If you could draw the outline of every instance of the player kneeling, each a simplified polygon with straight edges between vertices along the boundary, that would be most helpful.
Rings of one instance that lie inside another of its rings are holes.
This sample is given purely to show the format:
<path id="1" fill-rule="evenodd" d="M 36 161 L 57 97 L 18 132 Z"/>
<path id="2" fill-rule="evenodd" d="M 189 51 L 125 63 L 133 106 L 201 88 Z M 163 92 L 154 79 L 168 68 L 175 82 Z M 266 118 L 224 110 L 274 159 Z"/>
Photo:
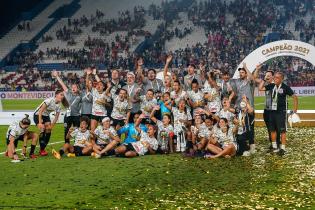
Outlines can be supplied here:
<path id="1" fill-rule="evenodd" d="M 154 126 L 152 125 L 148 125 L 148 129 L 147 133 L 140 129 L 139 125 L 140 125 L 141 120 L 145 118 L 145 115 L 141 114 L 138 119 L 135 126 L 136 130 L 140 133 L 140 139 L 139 141 L 130 143 L 126 145 L 122 145 L 116 148 L 115 150 L 115 154 L 127 157 L 131 157 L 140 156 L 147 154 L 155 154 L 155 153 L 158 148 L 158 142 L 156 138 L 155 137 L 156 130 Z"/>
<path id="2" fill-rule="evenodd" d="M 6 136 L 7 151 L 6 154 L 8 157 L 18 161 L 19 159 L 18 155 L 16 153 L 16 149 L 18 145 L 18 141 L 22 141 L 24 142 L 23 146 L 22 153 L 25 158 L 26 155 L 27 141 L 30 140 L 32 141 L 31 148 L 29 155 L 30 159 L 34 159 L 37 157 L 34 153 L 36 146 L 38 138 L 38 136 L 35 132 L 29 131 L 28 132 L 29 125 L 30 127 L 31 122 L 29 118 L 29 115 L 25 115 L 27 116 L 20 121 L 18 123 L 17 121 L 12 123 L 9 127 Z"/>
<path id="3" fill-rule="evenodd" d="M 63 147 L 59 150 L 59 153 L 53 149 L 52 152 L 55 158 L 60 159 L 64 155 L 62 154 L 68 153 L 68 157 L 81 156 L 83 156 L 90 155 L 92 150 L 92 145 L 90 140 L 92 137 L 90 131 L 88 130 L 89 120 L 88 118 L 83 116 L 80 120 L 80 128 L 75 128 L 77 129 L 70 128 L 69 133 L 68 131 L 67 138 L 69 139 L 73 138 L 74 139 L 74 143 L 73 147 L 70 143 L 65 143 Z"/>

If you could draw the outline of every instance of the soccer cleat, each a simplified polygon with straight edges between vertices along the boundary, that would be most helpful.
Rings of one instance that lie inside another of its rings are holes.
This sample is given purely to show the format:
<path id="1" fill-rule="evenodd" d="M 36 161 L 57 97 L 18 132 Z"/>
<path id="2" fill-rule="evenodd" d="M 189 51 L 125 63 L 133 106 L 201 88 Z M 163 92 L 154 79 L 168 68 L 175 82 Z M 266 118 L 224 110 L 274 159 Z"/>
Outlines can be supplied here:
<path id="1" fill-rule="evenodd" d="M 101 157 L 101 155 L 96 153 L 95 156 L 96 159 L 100 159 Z"/>
<path id="2" fill-rule="evenodd" d="M 249 149 L 250 154 L 255 154 L 256 152 L 255 144 L 251 144 L 250 147 L 250 151 Z"/>
<path id="3" fill-rule="evenodd" d="M 36 159 L 38 156 L 34 154 L 30 154 L 29 157 L 31 159 Z"/>
<path id="4" fill-rule="evenodd" d="M 67 157 L 72 158 L 77 156 L 73 153 L 69 153 L 68 152 Z"/>
<path id="5" fill-rule="evenodd" d="M 248 151 L 244 151 L 242 155 L 242 156 L 247 157 L 251 155 L 252 154 Z"/>
<path id="6" fill-rule="evenodd" d="M 61 159 L 61 155 L 54 149 L 52 149 L 52 153 L 55 158 L 60 160 Z"/>
<path id="7" fill-rule="evenodd" d="M 278 149 L 275 149 L 274 147 L 273 152 L 273 153 L 277 153 L 281 150 Z"/>
<path id="8" fill-rule="evenodd" d="M 42 156 L 47 156 L 48 154 L 48 152 L 44 150 L 40 150 L 39 155 Z"/>
<path id="9" fill-rule="evenodd" d="M 282 149 L 280 149 L 278 153 L 279 156 L 284 156 L 286 153 L 286 151 Z"/>

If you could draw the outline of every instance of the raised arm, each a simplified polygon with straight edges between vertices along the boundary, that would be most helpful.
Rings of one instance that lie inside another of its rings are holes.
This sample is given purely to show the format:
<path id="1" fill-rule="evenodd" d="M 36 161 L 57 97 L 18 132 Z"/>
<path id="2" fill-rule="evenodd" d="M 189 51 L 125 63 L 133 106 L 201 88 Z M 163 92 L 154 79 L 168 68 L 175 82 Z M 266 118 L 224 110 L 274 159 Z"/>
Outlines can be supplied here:
<path id="1" fill-rule="evenodd" d="M 96 68 L 93 68 L 92 73 L 94 76 L 97 82 L 100 82 L 101 81 L 98 75 L 97 74 Z"/>
<path id="2" fill-rule="evenodd" d="M 253 75 L 248 69 L 246 63 L 243 63 L 243 68 L 246 70 L 247 74 L 247 79 L 249 80 L 253 80 L 254 79 Z"/>
<path id="3" fill-rule="evenodd" d="M 172 55 L 168 55 L 166 61 L 166 63 L 164 67 L 163 73 L 164 79 L 168 74 L 168 70 L 169 64 L 170 64 L 172 59 Z"/>
<path id="4" fill-rule="evenodd" d="M 56 78 L 59 84 L 60 84 L 62 88 L 66 93 L 68 90 L 68 88 L 59 76 L 58 72 L 55 70 L 53 70 L 52 73 L 52 77 Z"/>
<path id="5" fill-rule="evenodd" d="M 259 91 L 266 91 L 265 85 L 264 87 L 265 81 L 264 80 L 260 80 L 262 81 L 260 82 L 258 87 Z"/>
<path id="6" fill-rule="evenodd" d="M 157 105 L 156 107 L 154 107 L 150 115 L 150 119 L 155 123 L 157 123 L 157 118 L 154 116 L 156 111 L 160 109 L 159 108 Z"/>
<path id="7" fill-rule="evenodd" d="M 262 65 L 260 64 L 255 66 L 257 67 L 256 68 L 254 72 L 253 73 L 253 79 L 256 81 L 254 82 L 260 83 L 261 79 L 260 80 L 259 75 Z"/>
<path id="8" fill-rule="evenodd" d="M 140 58 L 137 60 L 136 67 L 137 65 L 136 72 L 136 77 L 142 82 L 143 82 L 145 78 L 143 72 L 143 65 L 144 63 L 142 58 Z"/>
<path id="9" fill-rule="evenodd" d="M 145 115 L 143 114 L 141 114 L 135 123 L 135 128 L 140 134 L 141 132 L 140 124 L 142 120 L 143 119 L 145 118 Z"/>
<path id="10" fill-rule="evenodd" d="M 85 80 L 86 85 L 86 89 L 87 91 L 91 91 L 91 88 L 89 84 L 89 77 L 92 73 L 91 69 L 87 68 L 89 69 L 85 69 L 86 75 L 86 82 Z"/>

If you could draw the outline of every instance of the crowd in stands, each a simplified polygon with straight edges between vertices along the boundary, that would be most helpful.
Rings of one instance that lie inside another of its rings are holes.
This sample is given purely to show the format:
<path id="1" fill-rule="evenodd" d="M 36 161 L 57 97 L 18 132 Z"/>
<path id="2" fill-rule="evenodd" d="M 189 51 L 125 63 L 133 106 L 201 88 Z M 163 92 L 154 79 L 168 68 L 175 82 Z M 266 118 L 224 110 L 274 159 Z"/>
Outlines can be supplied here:
<path id="1" fill-rule="evenodd" d="M 32 67 L 34 63 L 39 63 L 46 58 L 67 61 L 64 65 L 70 68 L 82 69 L 88 66 L 102 64 L 106 69 L 119 68 L 126 70 L 135 70 L 134 61 L 139 55 L 143 58 L 147 66 L 158 68 L 163 66 L 166 56 L 164 43 L 175 37 L 181 39 L 192 32 L 192 28 L 185 28 L 183 32 L 177 28 L 170 30 L 173 20 L 178 20 L 180 11 L 187 14 L 188 19 L 198 26 L 204 27 L 208 41 L 204 43 L 200 43 L 170 52 L 173 56 L 173 67 L 182 68 L 191 63 L 198 65 L 201 61 L 210 69 L 216 69 L 227 71 L 233 74 L 236 67 L 243 58 L 256 48 L 264 44 L 264 35 L 267 29 L 281 26 L 277 31 L 281 34 L 281 38 L 290 39 L 296 38 L 292 32 L 283 29 L 289 20 L 296 20 L 295 30 L 300 32 L 300 40 L 311 41 L 315 33 L 315 20 L 313 19 L 308 23 L 303 23 L 303 17 L 310 13 L 314 14 L 314 2 L 307 0 L 300 1 L 294 0 L 279 0 L 274 3 L 269 1 L 251 1 L 244 0 L 231 2 L 217 1 L 202 1 L 198 2 L 176 1 L 164 2 L 160 5 L 151 4 L 147 10 L 140 6 L 135 7 L 133 13 L 127 10 L 119 13 L 118 18 L 106 20 L 103 13 L 99 10 L 89 18 L 85 16 L 75 19 L 69 19 L 67 24 L 56 33 L 57 38 L 76 43 L 73 34 L 81 32 L 84 27 L 93 25 L 92 30 L 98 31 L 102 34 L 107 34 L 122 30 L 128 31 L 127 36 L 117 36 L 113 42 L 109 43 L 101 36 L 97 38 L 88 37 L 84 43 L 85 49 L 71 49 L 49 48 L 44 52 L 40 51 L 36 53 L 28 51 L 19 52 L 8 58 L 8 65 L 20 65 Z M 139 54 L 130 51 L 130 43 L 133 36 L 143 36 L 150 37 L 154 35 L 140 29 L 145 25 L 145 13 L 157 20 L 160 19 L 164 21 L 158 26 L 155 34 L 156 38 L 152 46 Z M 290 61 L 286 61 L 283 71 L 290 72 L 293 68 Z M 314 67 L 308 65 L 304 72 L 314 71 Z M 312 81 L 303 82 L 310 85 Z M 229 21 L 227 20 L 227 16 L 232 16 Z M 292 79 L 292 85 L 297 85 Z"/>

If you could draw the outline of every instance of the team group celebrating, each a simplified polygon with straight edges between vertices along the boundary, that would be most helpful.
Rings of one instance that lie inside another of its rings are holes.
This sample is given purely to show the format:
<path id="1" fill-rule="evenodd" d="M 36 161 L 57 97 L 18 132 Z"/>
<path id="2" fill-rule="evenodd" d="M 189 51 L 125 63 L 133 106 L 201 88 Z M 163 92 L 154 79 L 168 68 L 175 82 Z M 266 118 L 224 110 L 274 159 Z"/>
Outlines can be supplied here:
<path id="1" fill-rule="evenodd" d="M 53 149 L 52 153 L 55 158 L 60 159 L 64 156 L 72 157 L 79 156 L 92 156 L 96 158 L 101 158 L 109 156 L 126 157 L 132 157 L 153 154 L 183 153 L 185 156 L 210 158 L 229 157 L 240 155 L 247 156 L 255 153 L 254 113 L 254 90 L 257 85 L 261 91 L 265 91 L 266 98 L 264 113 L 264 118 L 269 135 L 270 151 L 284 156 L 286 150 L 287 95 L 293 97 L 293 112 L 297 112 L 298 100 L 292 89 L 283 82 L 285 76 L 280 72 L 266 70 L 264 78 L 260 78 L 261 64 L 251 73 L 244 62 L 243 68 L 239 68 L 239 79 L 230 79 L 230 73 L 217 70 L 208 70 L 202 61 L 196 70 L 195 64 L 190 64 L 187 68 L 187 73 L 183 78 L 173 71 L 169 71 L 169 66 L 173 60 L 170 54 L 166 60 L 162 79 L 158 79 L 155 69 L 144 69 L 144 63 L 141 57 L 137 60 L 136 69 L 127 73 L 126 83 L 120 79 L 120 70 L 114 69 L 110 71 L 110 82 L 104 83 L 98 75 L 96 69 L 92 67 L 84 70 L 86 83 L 82 89 L 82 84 L 70 84 L 68 88 L 57 71 L 52 71 L 52 78 L 57 80 L 61 88 L 55 92 L 55 96 L 44 100 L 35 111 L 33 118 L 39 132 L 33 132 L 28 130 L 31 123 L 29 116 L 10 125 L 6 135 L 7 150 L 6 155 L 15 160 L 19 160 L 16 150 L 19 141 L 23 141 L 22 155 L 26 156 L 28 140 L 32 142 L 28 156 L 33 159 L 38 157 L 34 153 L 38 141 L 40 146 L 39 155 L 44 156 L 48 155 L 46 148 L 49 142 L 51 134 L 60 114 L 63 105 L 66 110 L 64 121 L 64 146 L 58 151 Z M 51 122 L 50 115 L 54 111 L 56 116 Z"/>

